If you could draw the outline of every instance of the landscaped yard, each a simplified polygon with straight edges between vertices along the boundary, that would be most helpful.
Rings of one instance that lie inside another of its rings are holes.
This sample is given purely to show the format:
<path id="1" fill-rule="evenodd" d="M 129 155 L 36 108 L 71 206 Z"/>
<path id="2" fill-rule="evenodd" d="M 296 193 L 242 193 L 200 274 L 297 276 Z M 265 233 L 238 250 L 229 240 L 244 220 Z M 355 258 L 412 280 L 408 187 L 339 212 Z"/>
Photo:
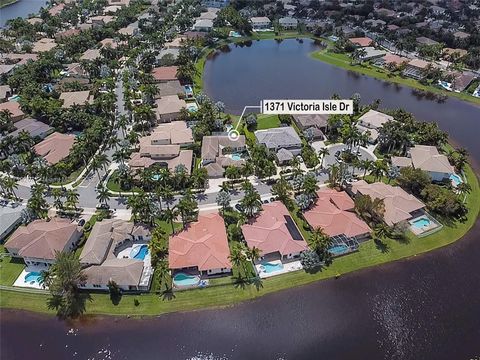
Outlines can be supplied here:
<path id="1" fill-rule="evenodd" d="M 4 257 L 0 258 L 0 285 L 11 286 L 18 277 L 22 271 L 25 266 L 24 262 L 21 260 L 9 257 L 8 255 Z M 0 255 L 6 252 L 3 245 L 0 245 Z M 2 294 L 0 298 L 4 295 Z"/>

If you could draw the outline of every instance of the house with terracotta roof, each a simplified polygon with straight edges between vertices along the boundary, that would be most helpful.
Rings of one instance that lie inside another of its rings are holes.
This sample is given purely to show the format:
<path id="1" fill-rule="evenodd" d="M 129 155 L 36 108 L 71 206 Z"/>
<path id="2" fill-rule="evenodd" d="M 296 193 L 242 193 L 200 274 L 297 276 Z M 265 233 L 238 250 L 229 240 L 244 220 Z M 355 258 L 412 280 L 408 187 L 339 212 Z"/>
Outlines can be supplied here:
<path id="1" fill-rule="evenodd" d="M 415 145 L 409 149 L 408 157 L 392 157 L 391 161 L 393 166 L 400 168 L 411 166 L 415 168 L 425 171 L 429 174 L 433 181 L 441 181 L 445 179 L 449 179 L 450 175 L 455 173 L 454 167 L 450 163 L 447 156 L 439 153 L 437 148 L 433 146 L 421 145 Z"/>
<path id="2" fill-rule="evenodd" d="M 16 130 L 9 134 L 15 138 L 18 136 L 21 131 L 25 131 L 33 138 L 38 138 L 43 139 L 49 134 L 53 131 L 53 128 L 46 124 L 37 120 L 31 118 L 27 118 L 19 121 L 14 124 Z"/>
<path id="3" fill-rule="evenodd" d="M 225 226 L 224 219 L 217 213 L 212 213 L 208 214 L 203 214 L 198 216 L 198 221 L 189 224 L 187 228 L 171 236 L 169 240 L 169 253 L 168 257 L 169 267 L 173 272 L 178 271 L 199 273 L 203 275 L 216 275 L 230 273 L 232 269 L 232 265 L 229 259 L 230 253 Z"/>
<path id="4" fill-rule="evenodd" d="M 321 228 L 329 237 L 342 236 L 359 241 L 367 239 L 371 231 L 370 227 L 362 220 L 355 215 L 354 208 L 354 202 L 346 192 L 328 188 L 322 189 L 317 192 L 318 197 L 314 205 L 308 210 L 304 212 L 304 217 L 312 228 Z"/>
<path id="5" fill-rule="evenodd" d="M 151 231 L 147 226 L 118 219 L 106 219 L 95 223 L 80 255 L 80 263 L 85 267 L 84 272 L 87 278 L 86 282 L 81 287 L 85 289 L 103 290 L 108 292 L 108 283 L 113 280 L 123 291 L 148 291 L 153 273 L 148 252 L 143 249 L 151 239 Z"/>
<path id="6" fill-rule="evenodd" d="M 407 65 L 407 66 L 403 72 L 403 75 L 419 80 L 423 78 L 425 70 L 426 70 L 430 63 L 424 60 L 415 58 L 410 61 Z"/>
<path id="7" fill-rule="evenodd" d="M 64 4 L 66 3 L 60 3 L 52 7 L 48 10 L 48 12 L 52 17 L 55 16 L 59 15 L 62 12 L 66 5 Z"/>
<path id="8" fill-rule="evenodd" d="M 13 233 L 5 244 L 5 247 L 11 256 L 15 257 L 22 258 L 27 265 L 39 265 L 48 266 L 54 263 L 56 252 L 71 252 L 75 247 L 77 242 L 81 236 L 81 232 L 74 221 L 73 223 L 68 219 L 54 217 L 48 221 L 43 219 L 34 221 L 25 226 L 21 226 Z"/>
<path id="9" fill-rule="evenodd" d="M 263 205 L 260 214 L 241 227 L 245 240 L 250 248 L 256 247 L 260 250 L 262 259 L 270 259 L 291 260 L 299 257 L 302 252 L 308 250 L 308 246 L 291 216 L 288 210 L 282 202 L 278 201 Z"/>
<path id="10" fill-rule="evenodd" d="M 115 20 L 115 16 L 109 15 L 98 15 L 90 18 L 91 22 L 93 26 L 97 26 L 99 27 L 107 24 Z"/>
<path id="11" fill-rule="evenodd" d="M 349 41 L 354 45 L 360 47 L 366 47 L 370 46 L 373 41 L 371 38 L 367 37 L 359 37 L 355 38 L 350 38 Z"/>
<path id="12" fill-rule="evenodd" d="M 158 125 L 149 136 L 142 137 L 139 142 L 139 150 L 131 155 L 129 166 L 134 169 L 139 168 L 147 168 L 155 164 L 168 168 L 172 171 L 175 171 L 176 167 L 180 165 L 184 166 L 189 175 L 191 171 L 194 151 L 180 148 L 193 144 L 192 130 L 186 126 L 186 123 L 182 121 L 175 121 L 170 123 Z"/>
<path id="13" fill-rule="evenodd" d="M 157 82 L 162 82 L 178 80 L 177 75 L 177 73 L 178 67 L 174 66 L 167 66 L 163 67 L 158 67 L 153 69 L 151 73 L 156 83 Z"/>
<path id="14" fill-rule="evenodd" d="M 384 206 L 383 220 L 388 226 L 393 226 L 409 220 L 416 216 L 417 214 L 422 213 L 426 205 L 412 195 L 408 193 L 398 186 L 394 186 L 380 182 L 377 182 L 370 184 L 363 180 L 354 182 L 351 189 L 352 194 L 356 196 L 358 194 L 370 196 L 373 199 L 379 199 L 383 200 Z"/>
<path id="15" fill-rule="evenodd" d="M 362 133 L 369 132 L 369 141 L 373 143 L 377 141 L 380 129 L 386 122 L 395 120 L 392 116 L 385 114 L 375 110 L 369 110 L 368 112 L 361 116 L 358 120 L 356 124 L 357 129 Z"/>
<path id="16" fill-rule="evenodd" d="M 19 102 L 13 101 L 7 101 L 9 102 L 0 103 L 0 112 L 7 111 L 11 114 L 11 118 L 13 122 L 17 122 L 25 117 L 25 113 L 21 110 Z"/>
<path id="17" fill-rule="evenodd" d="M 83 60 L 92 61 L 101 57 L 101 54 L 99 49 L 88 49 L 80 56 L 80 60 Z"/>
<path id="18" fill-rule="evenodd" d="M 409 59 L 395 54 L 390 53 L 386 53 L 382 58 L 375 60 L 375 64 L 379 66 L 386 66 L 393 65 L 397 67 L 398 67 L 405 63 L 405 64 L 409 62 L 410 61 Z"/>
<path id="19" fill-rule="evenodd" d="M 61 92 L 59 99 L 63 101 L 62 108 L 67 109 L 68 109 L 75 105 L 83 106 L 87 104 L 88 103 L 92 103 L 93 99 L 93 98 L 88 90 L 84 91 Z"/>
<path id="20" fill-rule="evenodd" d="M 238 139 L 234 140 L 225 135 L 214 135 L 210 136 L 204 136 L 202 140 L 201 155 L 202 161 L 202 165 L 207 171 L 209 177 L 215 178 L 222 177 L 227 166 L 235 166 L 239 167 L 245 165 L 245 160 L 242 159 L 238 160 L 234 160 L 230 155 L 233 153 L 239 153 L 246 150 L 246 140 L 244 135 L 239 135 Z"/>
<path id="21" fill-rule="evenodd" d="M 73 135 L 62 134 L 57 132 L 54 132 L 48 136 L 42 141 L 34 146 L 35 152 L 46 160 L 48 164 L 53 165 L 59 162 L 68 156 L 73 145 L 75 141 L 75 136 Z"/>

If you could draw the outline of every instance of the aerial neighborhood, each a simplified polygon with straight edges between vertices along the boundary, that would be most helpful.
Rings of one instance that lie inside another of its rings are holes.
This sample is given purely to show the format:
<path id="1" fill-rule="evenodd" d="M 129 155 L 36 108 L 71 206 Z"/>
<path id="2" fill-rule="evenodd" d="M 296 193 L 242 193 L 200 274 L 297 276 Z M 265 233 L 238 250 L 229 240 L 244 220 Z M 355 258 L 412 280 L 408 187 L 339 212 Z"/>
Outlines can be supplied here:
<path id="1" fill-rule="evenodd" d="M 473 200 L 479 198 L 478 184 L 465 149 L 450 145 L 448 135 L 435 123 L 420 121 L 402 108 L 390 109 L 353 91 L 347 97 L 354 102 L 353 114 L 268 115 L 248 110 L 243 113 L 210 96 L 201 76 L 208 61 L 237 47 L 250 47 L 254 41 L 311 41 L 318 45 L 311 58 L 413 88 L 416 94 L 442 103 L 449 96 L 476 103 L 480 97 L 480 4 L 470 1 L 263 1 L 195 0 L 173 1 L 122 0 L 77 1 L 54 0 L 32 17 L 11 19 L 0 32 L 0 235 L 2 255 L 0 274 L 5 296 L 17 297 L 15 289 L 27 289 L 59 300 L 55 309 L 60 316 L 71 317 L 89 311 L 89 303 L 84 307 L 72 307 L 68 297 L 91 293 L 100 313 L 109 313 L 109 307 L 128 302 L 140 315 L 145 298 L 163 308 L 175 303 L 175 293 L 182 292 L 183 299 L 198 301 L 207 287 L 211 298 L 223 293 L 246 300 L 269 285 L 279 290 L 291 286 L 288 279 L 300 284 L 358 269 L 407 256 L 441 246 L 445 236 L 467 231 Z"/>

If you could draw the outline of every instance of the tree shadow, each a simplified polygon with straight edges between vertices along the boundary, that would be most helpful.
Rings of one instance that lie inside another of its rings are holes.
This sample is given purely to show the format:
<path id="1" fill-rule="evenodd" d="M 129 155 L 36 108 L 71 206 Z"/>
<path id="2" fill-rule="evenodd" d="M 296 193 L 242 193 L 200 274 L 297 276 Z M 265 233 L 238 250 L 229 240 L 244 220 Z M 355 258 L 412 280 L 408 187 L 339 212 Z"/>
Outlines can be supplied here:
<path id="1" fill-rule="evenodd" d="M 163 301 L 170 301 L 176 298 L 174 291 L 173 292 L 173 287 L 169 286 L 166 286 L 166 289 L 161 293 L 161 297 Z"/>
<path id="2" fill-rule="evenodd" d="M 52 310 L 56 310 L 57 316 L 61 319 L 76 318 L 82 315 L 86 312 L 86 305 L 87 301 L 91 302 L 92 298 L 90 294 L 81 292 L 83 293 L 77 293 L 71 294 L 65 293 L 64 296 L 60 295 L 52 295 L 52 297 L 47 300 L 47 305 L 48 309 Z"/>
<path id="3" fill-rule="evenodd" d="M 251 284 L 255 286 L 256 290 L 259 291 L 262 287 L 263 289 L 263 282 L 262 278 L 259 277 L 261 276 L 254 276 L 250 281 Z"/>
<path id="4" fill-rule="evenodd" d="M 388 244 L 385 243 L 379 239 L 374 239 L 375 247 L 376 245 L 377 250 L 381 251 L 383 253 L 388 253 L 390 250 Z"/>
<path id="5" fill-rule="evenodd" d="M 234 281 L 234 287 L 237 288 L 244 290 L 248 284 L 249 283 L 247 279 L 240 275 L 232 277 L 232 278 Z"/>
<path id="6" fill-rule="evenodd" d="M 120 302 L 122 298 L 122 294 L 120 293 L 110 293 L 110 299 L 113 305 L 117 306 Z"/>
<path id="7" fill-rule="evenodd" d="M 208 198 L 208 196 L 204 193 L 199 193 L 196 195 L 197 201 L 201 202 L 202 201 L 206 201 Z"/>

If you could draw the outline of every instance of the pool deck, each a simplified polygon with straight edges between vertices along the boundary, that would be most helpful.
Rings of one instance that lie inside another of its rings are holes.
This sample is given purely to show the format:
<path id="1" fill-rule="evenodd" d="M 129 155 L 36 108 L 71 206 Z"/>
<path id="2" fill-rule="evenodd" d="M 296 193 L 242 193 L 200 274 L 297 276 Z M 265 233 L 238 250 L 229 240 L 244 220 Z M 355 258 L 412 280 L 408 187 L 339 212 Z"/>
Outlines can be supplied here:
<path id="1" fill-rule="evenodd" d="M 31 283 L 24 280 L 26 275 L 31 272 L 40 272 L 47 269 L 48 268 L 42 267 L 34 266 L 31 266 L 27 267 L 23 270 L 15 281 L 13 285 L 13 286 L 18 287 L 31 288 L 44 290 L 44 286 L 43 288 L 39 283 L 35 282 Z"/>
<path id="2" fill-rule="evenodd" d="M 432 231 L 441 229 L 442 225 L 436 220 L 429 215 L 427 214 L 423 214 L 413 219 L 408 221 L 410 231 L 417 236 L 424 236 L 428 233 L 431 233 Z M 429 223 L 427 226 L 417 227 L 413 224 L 417 221 L 422 219 L 428 219 Z"/>
<path id="3" fill-rule="evenodd" d="M 281 270 L 268 273 L 261 270 L 260 266 L 262 265 L 261 263 L 255 264 L 255 269 L 260 278 L 266 278 L 286 273 L 294 271 L 302 270 L 304 268 L 299 260 L 283 263 L 279 260 L 274 260 L 272 261 L 268 261 L 269 263 L 274 264 L 282 263 L 283 265 L 283 269 Z"/>

